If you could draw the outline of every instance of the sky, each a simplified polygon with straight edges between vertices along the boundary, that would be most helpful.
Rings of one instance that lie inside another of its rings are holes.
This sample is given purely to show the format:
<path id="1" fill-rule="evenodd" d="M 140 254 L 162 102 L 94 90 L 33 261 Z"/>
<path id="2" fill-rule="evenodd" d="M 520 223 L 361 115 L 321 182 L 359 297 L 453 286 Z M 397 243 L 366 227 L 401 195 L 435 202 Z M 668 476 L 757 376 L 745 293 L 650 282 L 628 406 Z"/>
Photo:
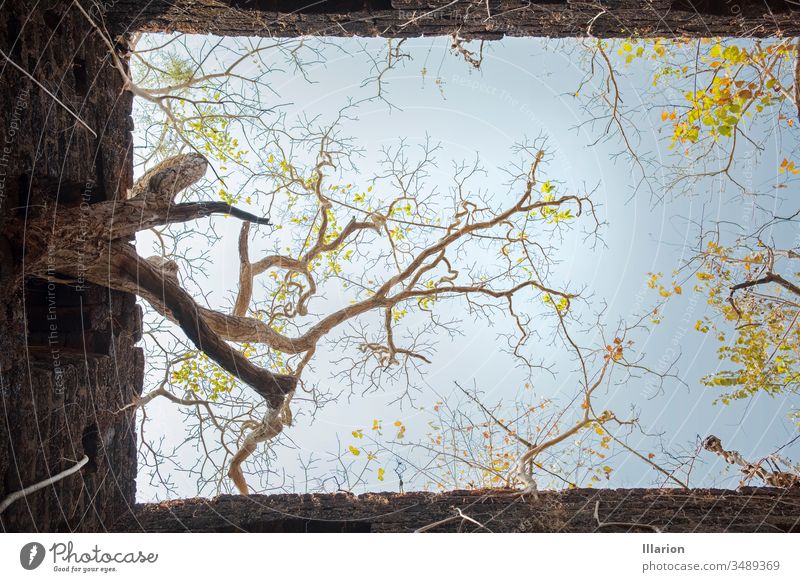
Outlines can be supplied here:
<path id="1" fill-rule="evenodd" d="M 637 187 L 637 172 L 620 153 L 622 147 L 619 138 L 602 139 L 604 123 L 591 125 L 585 99 L 574 96 L 589 66 L 575 40 L 509 39 L 487 43 L 480 71 L 449 50 L 449 38 L 410 39 L 402 46 L 412 59 L 387 76 L 386 92 L 392 108 L 380 99 L 363 105 L 342 126 L 343 132 L 355 137 L 364 151 L 354 183 L 374 173 L 378 150 L 404 139 L 413 146 L 429 138 L 443 145 L 429 183 L 446 191 L 453 160 L 473 160 L 477 154 L 488 172 L 480 185 L 504 195 L 498 185 L 499 169 L 508 164 L 515 143 L 545 135 L 549 157 L 545 175 L 566 191 L 591 191 L 604 222 L 601 245 L 593 245 L 576 230 L 557 242 L 560 260 L 551 279 L 590 290 L 593 305 L 607 304 L 603 322 L 611 326 L 642 314 L 659 299 L 646 284 L 649 272 L 669 274 L 690 256 L 697 241 L 697 220 L 720 219 L 744 226 L 757 220 L 751 203 L 732 188 L 711 180 L 697 182 L 688 192 L 672 193 L 656 180 L 649 189 Z M 691 292 L 671 299 L 657 324 L 634 345 L 657 370 L 676 358 L 680 379 L 668 379 L 660 391 L 653 383 L 639 378 L 602 390 L 602 406 L 624 415 L 633 405 L 649 434 L 663 434 L 660 445 L 669 450 L 694 449 L 699 438 L 712 434 L 748 458 L 760 458 L 793 438 L 797 430 L 787 413 L 798 406 L 798 396 L 759 396 L 725 406 L 713 402 L 720 394 L 700 384 L 701 378 L 717 369 L 717 341 L 694 330 L 694 324 L 706 311 L 705 299 Z M 347 446 L 369 447 L 350 433 L 361 428 L 368 434 L 375 418 L 388 428 L 397 419 L 406 426 L 405 442 L 422 441 L 430 430 L 433 406 L 440 401 L 465 402 L 455 383 L 478 388 L 485 403 L 511 403 L 525 394 L 526 375 L 501 348 L 497 335 L 509 329 L 509 321 L 474 322 L 451 306 L 452 316 L 463 318 L 461 337 L 439 337 L 436 354 L 424 375 L 425 388 L 416 395 L 415 406 L 393 402 L 404 386 L 361 397 L 359 393 L 326 406 L 313 420 L 301 414 L 277 451 L 277 465 L 294 479 L 294 489 L 303 491 L 306 483 L 297 457 L 317 456 L 314 483 L 332 488 L 325 476 L 335 473 L 337 449 L 355 464 L 366 460 L 347 457 Z M 381 39 L 337 39 L 325 51 L 325 63 L 306 69 L 313 85 L 289 72 L 273 74 L 269 79 L 288 118 L 299 114 L 333 116 L 349 97 L 362 95 L 367 61 L 357 48 L 376 54 L 387 42 Z M 627 66 L 612 52 L 620 73 L 617 78 L 624 103 L 637 127 L 636 150 L 669 161 L 677 153 L 667 150 L 659 100 L 671 98 L 651 88 L 652 64 L 635 62 Z M 225 306 L 238 273 L 236 250 L 239 222 L 221 217 L 213 225 L 221 240 L 208 251 L 211 266 L 202 287 L 211 305 Z M 532 383 L 535 397 L 567 402 L 576 393 L 575 365 L 550 344 L 532 348 L 554 366 L 555 374 L 538 374 Z M 744 148 L 736 174 L 753 190 L 775 182 L 778 164 L 788 144 L 771 140 L 757 160 Z M 167 449 L 185 439 L 182 416 L 168 403 L 155 401 L 148 406 L 147 435 L 163 439 Z M 658 476 L 647 464 L 612 449 L 613 478 L 600 486 L 643 487 L 658 481 Z M 735 487 L 739 479 L 716 457 L 704 452 L 692 475 L 692 485 Z M 396 462 L 384 450 L 377 462 L 369 465 L 366 490 L 397 490 Z M 316 355 L 312 379 L 326 384 L 343 357 L 328 347 Z M 137 496 L 143 501 L 162 499 L 168 494 L 140 473 Z M 173 473 L 181 497 L 198 493 L 192 476 Z M 642 451 L 656 450 L 657 438 L 634 435 L 628 443 Z M 144 256 L 152 254 L 153 236 L 141 232 L 136 243 Z M 330 293 L 318 306 L 336 306 L 345 299 Z M 406 476 L 405 489 L 432 486 L 422 477 L 409 483 Z M 781 452 L 796 461 L 799 451 L 796 443 Z M 191 461 L 194 450 L 184 449 L 178 454 Z M 386 468 L 383 480 L 377 481 L 377 467 Z M 284 480 L 264 488 L 285 486 Z M 349 54 L 335 49 L 338 42 Z M 591 82 L 582 92 L 591 93 Z"/>

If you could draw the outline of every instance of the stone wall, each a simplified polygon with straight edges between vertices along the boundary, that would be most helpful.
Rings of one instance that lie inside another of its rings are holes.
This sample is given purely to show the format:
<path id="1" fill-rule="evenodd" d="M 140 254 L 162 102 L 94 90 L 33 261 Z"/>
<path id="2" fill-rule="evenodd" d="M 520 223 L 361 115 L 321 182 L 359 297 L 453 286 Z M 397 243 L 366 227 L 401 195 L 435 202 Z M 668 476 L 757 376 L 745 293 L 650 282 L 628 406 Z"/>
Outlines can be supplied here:
<path id="1" fill-rule="evenodd" d="M 100 531 L 133 504 L 135 498 L 136 436 L 131 413 L 115 413 L 142 389 L 143 359 L 141 349 L 134 347 L 141 335 L 141 314 L 133 296 L 90 285 L 49 283 L 24 279 L 24 253 L 18 242 L 0 239 L 0 498 L 65 470 L 86 455 L 91 459 L 82 471 L 14 503 L 0 517 L 2 531 Z M 132 184 L 131 94 L 123 91 L 119 75 L 109 66 L 108 51 L 78 11 L 67 2 L 40 2 L 34 11 L 24 0 L 5 1 L 0 22 L 0 49 L 75 113 L 97 134 L 82 127 L 57 101 L 0 56 L 0 224 L 17 221 L 41 212 L 116 198 Z"/>
<path id="2" fill-rule="evenodd" d="M 436 494 L 416 492 L 406 494 L 380 493 L 357 496 L 342 493 L 321 495 L 220 496 L 214 499 L 192 499 L 137 506 L 136 517 L 130 516 L 114 526 L 116 531 L 144 532 L 357 532 L 390 533 L 411 532 L 437 522 L 444 522 L 429 531 L 439 532 L 476 531 L 483 529 L 457 516 L 457 508 L 492 532 L 652 532 L 656 529 L 665 532 L 800 532 L 800 489 L 748 488 L 740 492 L 715 489 L 696 489 L 688 491 L 677 489 L 579 489 L 541 492 L 536 500 L 509 490 L 475 491 L 455 491 Z"/>
<path id="3" fill-rule="evenodd" d="M 108 24 L 118 33 L 133 30 L 198 32 L 222 35 L 299 36 L 312 34 L 335 36 L 378 36 L 409 37 L 458 34 L 464 38 L 496 39 L 506 36 L 582 37 L 591 34 L 598 37 L 659 36 L 797 36 L 800 32 L 800 5 L 789 0 L 606 0 L 584 1 L 549 0 L 337 0 L 151 0 L 145 3 L 134 0 L 114 0 Z"/>
<path id="4" fill-rule="evenodd" d="M 591 531 L 597 527 L 592 508 L 599 499 L 604 521 L 656 522 L 671 531 L 797 531 L 799 494 L 765 489 L 739 495 L 728 491 L 573 491 L 543 494 L 541 504 L 522 503 L 513 495 L 453 492 L 435 496 L 419 493 L 404 495 L 231 497 L 135 507 L 136 433 L 131 412 L 117 412 L 143 389 L 143 354 L 135 345 L 141 335 L 141 314 L 133 296 L 90 285 L 25 280 L 23 246 L 0 236 L 0 497 L 58 474 L 86 455 L 91 459 L 83 470 L 16 502 L 0 516 L 2 531 L 181 531 L 188 527 L 195 531 L 408 531 L 451 516 L 456 506 L 499 531 Z M 132 182 L 131 97 L 110 65 L 107 48 L 69 1 L 41 0 L 33 11 L 25 0 L 5 0 L 0 31 L 0 99 L 0 225 L 59 208 L 119 198 Z M 587 2 L 498 0 L 326 0 L 306 9 L 284 0 L 96 0 L 93 8 L 95 17 L 115 34 L 137 30 L 289 36 L 309 34 L 411 36 L 457 33 L 466 38 L 499 38 L 505 35 L 572 36 L 685 35 L 800 35 L 800 22 L 789 1 L 668 0 Z M 97 135 L 82 127 L 56 99 L 75 112 Z M 9 63 L 8 59 L 38 80 L 54 98 Z M 464 524 L 457 519 L 442 526 L 453 531 Z M 279 517 L 289 512 L 299 516 L 292 521 Z"/>

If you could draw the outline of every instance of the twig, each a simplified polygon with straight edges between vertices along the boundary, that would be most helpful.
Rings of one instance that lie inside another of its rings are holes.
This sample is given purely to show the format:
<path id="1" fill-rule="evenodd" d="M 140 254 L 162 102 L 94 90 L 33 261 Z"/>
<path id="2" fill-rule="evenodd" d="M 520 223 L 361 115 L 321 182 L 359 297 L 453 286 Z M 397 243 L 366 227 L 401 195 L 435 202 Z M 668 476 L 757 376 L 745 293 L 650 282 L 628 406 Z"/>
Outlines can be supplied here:
<path id="1" fill-rule="evenodd" d="M 423 533 L 432 529 L 436 527 L 453 521 L 459 518 L 456 516 L 452 516 L 447 518 L 446 518 L 427 525 L 417 529 L 412 533 Z"/>
<path id="2" fill-rule="evenodd" d="M 599 508 L 600 502 L 597 500 L 594 510 L 594 517 L 597 522 L 598 529 L 600 528 L 614 526 L 624 526 L 640 528 L 650 528 L 657 533 L 662 533 L 661 529 L 656 526 L 649 524 L 643 524 L 632 522 L 604 522 L 599 519 Z"/>
<path id="3" fill-rule="evenodd" d="M 57 482 L 79 471 L 82 467 L 88 463 L 89 457 L 85 455 L 78 463 L 54 476 L 20 490 L 9 495 L 0 504 L 0 513 L 6 510 L 13 502 L 30 494 Z"/>
<path id="4" fill-rule="evenodd" d="M 0 49 L 0 55 L 10 64 L 28 78 L 63 108 L 73 117 L 95 137 L 97 137 L 97 134 L 73 111 L 57 97 L 45 87 L 29 73 L 24 69 L 13 61 L 13 60 Z"/>
<path id="5" fill-rule="evenodd" d="M 455 508 L 456 511 L 461 518 L 474 524 L 490 533 L 494 533 L 482 524 L 476 520 L 464 514 L 459 508 Z"/>

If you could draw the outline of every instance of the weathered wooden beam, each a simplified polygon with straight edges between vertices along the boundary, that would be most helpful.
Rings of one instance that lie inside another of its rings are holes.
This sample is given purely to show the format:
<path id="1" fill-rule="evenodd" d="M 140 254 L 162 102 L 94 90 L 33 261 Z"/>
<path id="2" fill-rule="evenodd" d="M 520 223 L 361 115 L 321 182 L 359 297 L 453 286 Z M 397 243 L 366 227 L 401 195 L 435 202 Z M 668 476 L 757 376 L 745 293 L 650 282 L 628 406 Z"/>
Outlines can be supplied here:
<path id="1" fill-rule="evenodd" d="M 309 35 L 409 37 L 458 34 L 465 39 L 498 39 L 504 36 L 569 37 L 593 35 L 599 37 L 691 37 L 724 36 L 761 37 L 800 35 L 800 13 L 797 3 L 784 0 L 610 0 L 579 2 L 559 0 L 330 0 L 297 2 L 286 0 L 155 0 L 145 3 L 134 0 L 117 0 L 108 11 L 107 19 L 113 31 L 119 33 L 136 31 L 180 32 L 238 36 L 243 35 L 293 37 Z"/>
<path id="2" fill-rule="evenodd" d="M 435 494 L 418 492 L 403 494 L 381 493 L 356 496 L 347 494 L 222 496 L 212 499 L 186 499 L 154 504 L 142 504 L 113 527 L 113 531 L 146 532 L 306 532 L 412 532 L 440 521 L 445 522 L 428 531 L 475 531 L 480 528 L 458 516 L 457 509 L 494 532 L 561 532 L 630 531 L 653 532 L 800 532 L 800 489 L 748 488 L 741 491 L 714 489 L 683 490 L 679 489 L 580 489 L 541 492 L 536 500 L 508 490 L 457 491 Z"/>

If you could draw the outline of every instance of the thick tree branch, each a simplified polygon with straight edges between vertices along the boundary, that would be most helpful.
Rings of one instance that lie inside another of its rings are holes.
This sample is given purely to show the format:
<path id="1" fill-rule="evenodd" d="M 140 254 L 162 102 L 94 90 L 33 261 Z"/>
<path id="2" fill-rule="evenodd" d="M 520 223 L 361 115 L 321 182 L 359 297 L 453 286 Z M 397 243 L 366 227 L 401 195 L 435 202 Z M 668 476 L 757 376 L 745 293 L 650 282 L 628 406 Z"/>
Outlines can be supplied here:
<path id="1" fill-rule="evenodd" d="M 298 380 L 292 376 L 275 374 L 252 363 L 238 351 L 224 341 L 209 325 L 201 314 L 204 310 L 198 306 L 192 297 L 174 280 L 165 276 L 151 264 L 138 256 L 133 248 L 126 244 L 113 244 L 109 256 L 108 271 L 101 273 L 109 279 L 124 279 L 130 284 L 135 284 L 143 293 L 136 293 L 141 295 L 160 296 L 163 305 L 167 308 L 183 331 L 192 342 L 226 371 L 249 385 L 265 399 L 273 409 L 280 407 L 286 395 L 294 391 Z"/>
<path id="2" fill-rule="evenodd" d="M 771 283 L 775 283 L 782 287 L 799 296 L 800 296 L 800 287 L 783 278 L 781 275 L 773 273 L 768 273 L 766 276 L 734 285 L 731 288 L 731 296 L 737 291 L 759 285 Z"/>

